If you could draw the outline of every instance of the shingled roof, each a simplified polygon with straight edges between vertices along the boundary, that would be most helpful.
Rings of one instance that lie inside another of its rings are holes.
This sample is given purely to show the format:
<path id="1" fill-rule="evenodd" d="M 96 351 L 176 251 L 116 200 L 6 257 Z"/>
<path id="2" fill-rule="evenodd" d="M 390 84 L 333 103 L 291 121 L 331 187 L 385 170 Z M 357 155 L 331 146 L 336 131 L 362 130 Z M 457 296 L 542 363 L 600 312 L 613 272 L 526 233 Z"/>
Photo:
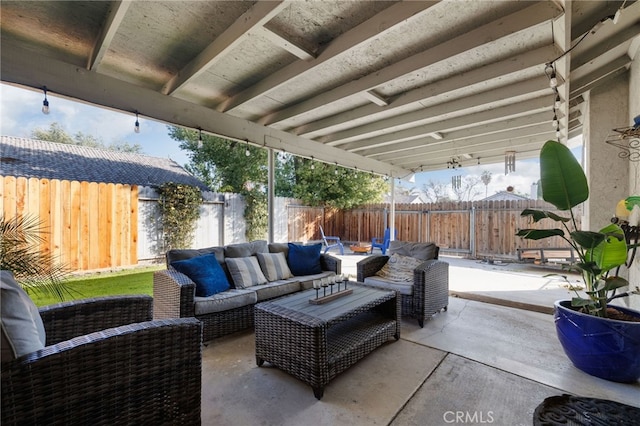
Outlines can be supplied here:
<path id="1" fill-rule="evenodd" d="M 206 191 L 210 189 L 173 160 L 132 153 L 121 152 L 103 149 L 23 138 L 4 136 L 0 136 L 0 175 L 7 176 L 24 177 L 127 184 L 146 186 L 157 186 L 167 182 L 174 182 L 194 186 Z"/>

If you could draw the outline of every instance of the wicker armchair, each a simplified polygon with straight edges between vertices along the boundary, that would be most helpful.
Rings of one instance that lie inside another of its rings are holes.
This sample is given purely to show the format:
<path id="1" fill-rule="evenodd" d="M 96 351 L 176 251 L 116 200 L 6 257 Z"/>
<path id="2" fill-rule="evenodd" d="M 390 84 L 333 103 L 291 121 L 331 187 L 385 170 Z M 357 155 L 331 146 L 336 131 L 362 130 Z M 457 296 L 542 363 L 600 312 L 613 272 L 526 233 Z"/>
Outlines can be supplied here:
<path id="1" fill-rule="evenodd" d="M 427 247 L 431 252 L 430 259 L 423 262 L 413 270 L 413 285 L 398 285 L 373 276 L 388 262 L 390 255 L 371 255 L 357 263 L 357 280 L 366 284 L 386 289 L 392 289 L 398 291 L 401 296 L 401 303 L 402 315 L 416 318 L 420 327 L 424 327 L 424 321 L 442 310 L 446 311 L 448 306 L 448 271 L 449 263 L 438 260 L 439 248 L 431 243 L 407 243 L 392 241 L 389 248 L 389 254 L 396 252 L 400 254 L 411 255 L 405 251 L 407 244 L 422 250 Z"/>
<path id="2" fill-rule="evenodd" d="M 201 323 L 193 318 L 152 321 L 152 298 L 148 296 L 116 296 L 63 303 L 40 308 L 40 312 L 46 331 L 46 347 L 1 364 L 1 425 L 36 424 L 51 424 L 70 425 L 161 424 L 200 425 L 201 416 Z"/>

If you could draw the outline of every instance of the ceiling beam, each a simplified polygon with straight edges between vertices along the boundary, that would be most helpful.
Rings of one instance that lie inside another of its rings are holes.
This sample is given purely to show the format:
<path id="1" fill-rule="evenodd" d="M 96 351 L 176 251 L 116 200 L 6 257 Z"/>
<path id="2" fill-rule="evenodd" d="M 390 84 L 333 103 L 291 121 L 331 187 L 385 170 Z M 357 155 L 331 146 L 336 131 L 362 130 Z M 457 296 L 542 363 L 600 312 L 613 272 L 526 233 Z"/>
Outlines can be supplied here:
<path id="1" fill-rule="evenodd" d="M 345 143 L 365 139 L 369 136 L 377 136 L 380 132 L 390 133 L 395 129 L 417 126 L 421 124 L 438 121 L 438 117 L 446 117 L 452 114 L 465 115 L 480 107 L 493 108 L 509 103 L 514 103 L 527 98 L 536 98 L 545 94 L 549 95 L 548 104 L 552 104 L 551 91 L 548 85 L 548 79 L 542 75 L 518 83 L 496 88 L 478 93 L 407 113 L 384 119 L 343 131 L 334 133 L 320 139 L 323 143 L 333 146 L 339 146 Z"/>
<path id="2" fill-rule="evenodd" d="M 231 111 L 259 96 L 267 94 L 289 81 L 298 77 L 331 59 L 350 50 L 375 37 L 381 36 L 403 22 L 425 11 L 430 7 L 439 2 L 435 1 L 419 1 L 417 2 L 400 2 L 393 5 L 379 13 L 372 18 L 359 25 L 332 41 L 314 60 L 296 62 L 263 79 L 256 84 L 231 97 L 217 107 L 218 111 L 225 112 Z"/>
<path id="3" fill-rule="evenodd" d="M 295 129 L 294 133 L 311 138 L 315 138 L 328 133 L 350 121 L 366 117 L 374 119 L 376 113 L 387 114 L 395 109 L 420 103 L 430 98 L 489 80 L 506 77 L 510 74 L 538 66 L 542 70 L 543 64 L 558 56 L 558 52 L 554 45 L 549 45 L 495 62 L 439 80 L 428 85 L 402 94 L 393 98 L 388 107 L 382 108 L 371 105 L 366 105 L 329 117 L 305 124 Z"/>
<path id="4" fill-rule="evenodd" d="M 549 99 L 545 96 L 539 98 L 488 110 L 449 119 L 440 122 L 427 124 L 422 127 L 422 131 L 426 134 L 443 129 L 468 128 L 482 126 L 492 122 L 499 122 L 507 119 L 511 117 L 525 116 L 531 114 L 548 110 Z M 365 156 L 378 154 L 390 150 L 389 146 L 370 149 L 364 141 L 358 141 L 363 149 L 356 152 Z M 407 142 L 393 144 L 393 149 L 398 150 L 402 150 L 406 146 L 410 149 L 414 146 Z M 443 143 L 441 140 L 436 143 Z M 348 151 L 355 152 L 353 149 Z"/>
<path id="5" fill-rule="evenodd" d="M 466 128 L 448 132 L 439 132 L 443 137 L 437 140 L 439 144 L 458 139 L 484 135 L 499 132 L 505 130 L 516 129 L 536 124 L 547 123 L 549 126 L 550 120 L 548 112 L 544 111 L 530 115 L 526 115 L 488 123 L 484 123 L 480 126 Z M 373 146 L 389 145 L 391 143 L 396 143 L 412 141 L 430 136 L 434 133 L 424 132 L 422 126 L 366 140 Z M 349 144 L 340 148 L 353 152 L 358 152 L 367 148 L 351 149 Z M 412 147 L 408 143 L 407 147 Z"/>
<path id="6" fill-rule="evenodd" d="M 88 70 L 96 71 L 110 46 L 113 39 L 128 10 L 132 3 L 132 1 L 127 0 L 123 1 L 117 0 L 111 2 L 107 17 L 104 22 L 88 60 L 87 65 Z"/>
<path id="7" fill-rule="evenodd" d="M 161 93 L 170 95 L 200 75 L 218 61 L 222 60 L 226 54 L 243 41 L 248 35 L 252 29 L 261 27 L 284 9 L 290 0 L 279 0 L 277 1 L 258 1 L 199 54 L 190 62 L 185 66 L 170 80 L 162 88 Z"/>
<path id="8" fill-rule="evenodd" d="M 490 158 L 497 158 L 503 162 L 505 151 L 512 150 L 516 151 L 516 155 L 522 159 L 522 155 L 527 152 L 532 152 L 539 153 L 539 151 L 546 141 L 555 137 L 555 130 L 542 133 L 513 139 L 506 141 L 501 141 L 484 145 L 484 147 L 473 153 L 477 164 L 477 159 L 484 160 L 484 164 L 488 163 Z M 464 148 L 452 151 L 444 150 L 428 155 L 408 157 L 403 160 L 396 160 L 394 164 L 410 170 L 419 170 L 429 166 L 441 166 L 438 168 L 443 169 L 447 161 L 454 157 L 459 157 L 468 152 Z M 469 162 L 474 163 L 470 159 Z"/>
<path id="9" fill-rule="evenodd" d="M 263 36 L 268 39 L 271 43 L 283 49 L 302 60 L 306 61 L 314 59 L 316 55 L 297 45 L 290 40 L 263 26 L 255 29 L 255 32 Z"/>
<path id="10" fill-rule="evenodd" d="M 555 131 L 547 122 L 545 126 L 535 125 L 514 130 L 510 130 L 482 136 L 465 138 L 453 141 L 449 141 L 445 144 L 439 143 L 426 143 L 401 152 L 388 152 L 378 155 L 365 155 L 370 158 L 375 158 L 381 161 L 390 162 L 397 162 L 402 159 L 411 159 L 417 157 L 424 156 L 428 158 L 441 153 L 451 153 L 448 155 L 452 155 L 472 154 L 477 157 L 484 151 L 488 149 L 493 149 L 494 144 L 498 144 L 502 143 L 506 146 L 509 146 L 510 141 L 533 137 L 539 135 L 555 135 Z"/>
<path id="11" fill-rule="evenodd" d="M 52 93 L 122 112 L 139 112 L 141 118 L 148 117 L 165 123 L 193 129 L 200 128 L 206 132 L 226 138 L 241 141 L 249 140 L 252 144 L 284 151 L 307 158 L 311 156 L 320 161 L 338 164 L 345 167 L 369 170 L 375 173 L 402 178 L 409 175 L 410 171 L 341 150 L 323 145 L 314 141 L 218 112 L 212 109 L 126 82 L 39 54 L 14 41 L 5 40 L 0 51 L 0 75 L 3 81 L 38 89 L 46 85 Z"/>
<path id="12" fill-rule="evenodd" d="M 399 61 L 390 66 L 358 79 L 324 92 L 310 99 L 267 115 L 259 122 L 270 125 L 300 115 L 365 91 L 374 89 L 378 86 L 446 59 L 470 50 L 513 33 L 549 20 L 557 15 L 558 10 L 552 3 L 544 2 L 537 2 L 532 5 L 525 1 L 526 7 L 511 14 L 500 18 L 490 23 L 430 48 L 422 52 Z"/>

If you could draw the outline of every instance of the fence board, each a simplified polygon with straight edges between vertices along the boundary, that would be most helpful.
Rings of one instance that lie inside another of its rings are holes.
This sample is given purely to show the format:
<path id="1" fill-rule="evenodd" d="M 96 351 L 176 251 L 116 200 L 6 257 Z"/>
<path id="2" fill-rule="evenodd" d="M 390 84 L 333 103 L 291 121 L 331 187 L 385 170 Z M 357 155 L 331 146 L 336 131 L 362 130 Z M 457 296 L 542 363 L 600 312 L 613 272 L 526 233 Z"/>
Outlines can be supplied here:
<path id="1" fill-rule="evenodd" d="M 0 189 L 2 197 L 0 211 L 8 219 L 20 215 L 36 216 L 42 224 L 41 243 L 40 248 L 43 252 L 51 254 L 72 270 L 85 270 L 132 265 L 137 264 L 137 186 L 54 180 L 5 176 L 0 176 Z"/>

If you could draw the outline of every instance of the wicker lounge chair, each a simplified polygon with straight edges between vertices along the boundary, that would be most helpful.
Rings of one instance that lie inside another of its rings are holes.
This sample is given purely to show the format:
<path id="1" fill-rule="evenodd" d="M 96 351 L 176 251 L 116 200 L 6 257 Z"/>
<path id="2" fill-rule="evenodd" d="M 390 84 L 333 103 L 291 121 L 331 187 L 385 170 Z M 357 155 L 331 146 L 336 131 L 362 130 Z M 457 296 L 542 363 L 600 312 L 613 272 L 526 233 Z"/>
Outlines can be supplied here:
<path id="1" fill-rule="evenodd" d="M 46 332 L 46 347 L 1 363 L 1 425 L 36 424 L 56 424 L 67 425 L 164 424 L 199 425 L 201 420 L 201 323 L 193 318 L 152 321 L 152 298 L 148 296 L 117 296 L 62 303 L 41 308 L 40 313 Z"/>
<path id="2" fill-rule="evenodd" d="M 357 263 L 357 281 L 383 289 L 390 289 L 398 291 L 401 295 L 401 303 L 402 315 L 417 318 L 420 327 L 424 327 L 424 321 L 440 311 L 447 310 L 448 302 L 448 263 L 438 260 L 439 247 L 432 243 L 410 243 L 398 241 L 391 241 L 388 251 L 390 255 L 371 255 Z M 386 280 L 376 275 L 387 263 L 393 253 L 417 257 L 423 261 L 413 271 L 413 281 L 401 283 Z"/>

